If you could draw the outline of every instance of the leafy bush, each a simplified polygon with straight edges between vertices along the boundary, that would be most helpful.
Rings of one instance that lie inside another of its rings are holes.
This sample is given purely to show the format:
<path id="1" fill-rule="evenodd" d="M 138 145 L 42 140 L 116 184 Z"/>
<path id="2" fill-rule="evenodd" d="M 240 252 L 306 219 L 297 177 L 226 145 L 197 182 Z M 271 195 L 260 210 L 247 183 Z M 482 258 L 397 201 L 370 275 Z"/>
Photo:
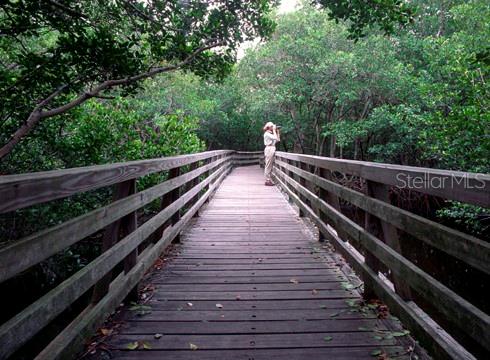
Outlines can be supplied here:
<path id="1" fill-rule="evenodd" d="M 438 210 L 436 214 L 442 223 L 455 227 L 459 230 L 470 234 L 483 240 L 490 241 L 490 213 L 488 209 L 458 202 L 451 202 L 445 208 Z"/>

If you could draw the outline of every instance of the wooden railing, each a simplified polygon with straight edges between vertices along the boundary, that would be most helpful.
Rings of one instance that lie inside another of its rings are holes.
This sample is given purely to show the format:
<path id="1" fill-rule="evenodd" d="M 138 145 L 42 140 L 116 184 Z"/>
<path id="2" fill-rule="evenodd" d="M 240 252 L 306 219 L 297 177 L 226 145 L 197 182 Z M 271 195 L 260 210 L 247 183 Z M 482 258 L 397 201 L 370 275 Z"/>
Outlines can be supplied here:
<path id="1" fill-rule="evenodd" d="M 82 342 L 91 336 L 104 319 L 126 298 L 135 298 L 137 285 L 143 276 L 169 244 L 178 238 L 180 232 L 219 185 L 234 164 L 241 165 L 243 156 L 248 159 L 252 155 L 223 150 L 181 156 L 88 167 L 0 177 L 0 214 L 100 188 L 113 186 L 113 202 L 105 206 L 63 223 L 31 235 L 18 241 L 14 241 L 0 249 L 0 283 L 9 279 L 97 232 L 103 230 L 102 253 L 94 260 L 5 323 L 0 326 L 0 359 L 6 358 L 19 349 L 77 300 L 91 291 L 91 303 L 37 355 L 36 359 L 52 359 L 69 357 L 73 350 L 79 348 Z M 136 192 L 136 180 L 143 176 L 158 173 L 166 176 L 167 180 L 140 192 Z M 137 212 L 142 207 L 160 199 L 160 211 L 138 227 Z"/>
<path id="2" fill-rule="evenodd" d="M 242 166 L 247 165 L 253 165 L 262 164 L 263 162 L 264 155 L 263 151 L 255 151 L 253 152 L 237 152 L 234 156 L 234 164 Z"/>
<path id="3" fill-rule="evenodd" d="M 488 243 L 440 224 L 391 204 L 389 194 L 395 188 L 415 190 L 420 193 L 487 207 L 490 203 L 490 177 L 485 175 L 344 160 L 278 152 L 274 172 L 278 184 L 299 207 L 302 215 L 308 215 L 318 226 L 322 238 L 328 238 L 337 249 L 363 277 L 365 297 L 376 296 L 383 300 L 402 321 L 431 352 L 441 358 L 466 359 L 474 358 L 449 335 L 464 343 L 473 342 L 488 352 L 490 341 L 489 316 L 454 284 L 448 284 L 444 276 L 413 255 L 422 245 L 446 255 L 446 272 L 451 271 L 453 262 L 467 265 L 464 275 L 470 283 L 474 275 L 487 280 L 490 269 L 490 255 Z M 261 152 L 212 151 L 197 154 L 90 167 L 0 177 L 0 214 L 106 187 L 113 186 L 113 201 L 105 206 L 7 245 L 0 249 L 0 283 L 13 277 L 99 231 L 103 231 L 102 254 L 79 271 L 0 326 L 0 358 L 6 358 L 19 349 L 80 298 L 90 292 L 91 303 L 43 349 L 36 359 L 65 358 L 94 332 L 104 319 L 125 299 L 135 298 L 135 290 L 142 277 L 171 242 L 177 240 L 180 232 L 219 185 L 233 165 L 257 164 L 264 160 Z M 157 173 L 165 175 L 166 181 L 140 192 L 136 192 L 136 182 L 139 177 Z M 138 226 L 136 212 L 156 200 L 160 201 L 161 211 Z M 364 192 L 357 191 L 336 181 L 339 174 L 355 177 Z M 363 214 L 361 225 L 341 209 L 347 203 Z M 417 240 L 411 248 L 406 246 L 407 235 Z M 427 313 L 444 326 L 445 331 L 440 330 Z M 437 312 L 433 314 L 429 304 L 435 305 Z"/>
<path id="4" fill-rule="evenodd" d="M 446 254 L 441 263 L 429 264 L 433 267 L 445 266 L 446 272 L 454 271 L 451 264 L 457 262 L 465 264 L 467 274 L 456 274 L 471 282 L 470 277 L 476 275 L 488 285 L 488 275 L 490 271 L 490 247 L 488 243 L 467 234 L 452 229 L 391 204 L 389 192 L 395 188 L 404 189 L 486 207 L 490 206 L 490 176 L 486 175 L 346 160 L 278 152 L 273 172 L 277 183 L 300 209 L 300 215 L 308 215 L 318 227 L 321 238 L 328 238 L 334 246 L 362 276 L 364 283 L 364 294 L 366 298 L 377 297 L 386 303 L 389 307 L 432 354 L 439 358 L 470 359 L 475 358 L 453 338 L 472 344 L 486 351 L 490 351 L 490 317 L 462 294 L 437 277 L 440 272 L 427 270 L 427 264 L 414 257 L 410 252 L 416 253 L 416 249 L 406 247 L 407 235 L 415 239 L 415 246 L 420 248 L 422 243 L 429 249 Z M 344 176 L 352 176 L 363 191 L 357 191 L 335 180 Z M 345 204 L 355 208 L 364 215 L 362 222 L 344 214 Z M 488 303 L 488 294 L 480 293 L 479 297 Z M 446 326 L 442 331 L 433 320 Z M 432 313 L 430 318 L 425 310 Z"/>

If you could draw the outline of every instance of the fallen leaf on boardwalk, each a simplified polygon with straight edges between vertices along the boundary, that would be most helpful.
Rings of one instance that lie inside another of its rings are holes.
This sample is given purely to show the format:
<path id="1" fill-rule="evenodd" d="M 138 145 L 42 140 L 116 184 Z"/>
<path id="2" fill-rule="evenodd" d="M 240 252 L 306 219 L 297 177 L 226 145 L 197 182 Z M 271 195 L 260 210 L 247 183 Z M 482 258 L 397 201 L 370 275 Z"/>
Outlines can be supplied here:
<path id="1" fill-rule="evenodd" d="M 382 350 L 377 349 L 372 351 L 371 351 L 370 355 L 374 357 L 378 357 L 383 354 Z"/>
<path id="2" fill-rule="evenodd" d="M 194 344 L 190 343 L 189 342 L 190 349 L 193 350 L 197 350 L 198 348 L 198 346 Z"/>
<path id="3" fill-rule="evenodd" d="M 343 282 L 342 281 L 341 286 L 344 290 L 350 290 L 355 288 L 356 287 L 352 284 L 348 282 Z"/>
<path id="4" fill-rule="evenodd" d="M 332 336 L 326 336 L 323 338 L 325 339 L 323 340 L 328 342 L 332 340 L 333 339 Z"/>
<path id="5" fill-rule="evenodd" d="M 378 318 L 380 318 L 384 319 L 388 317 L 389 313 L 388 307 L 385 305 L 384 304 L 380 304 L 377 309 L 377 314 Z"/>
<path id="6" fill-rule="evenodd" d="M 154 333 L 154 337 L 155 339 L 159 339 L 164 335 L 160 333 L 156 333 L 155 335 Z"/>
<path id="7" fill-rule="evenodd" d="M 216 307 L 220 309 L 224 308 L 223 307 L 223 305 L 221 304 L 216 304 Z"/>
<path id="8" fill-rule="evenodd" d="M 141 316 L 151 313 L 151 306 L 143 305 L 138 304 L 133 302 L 131 307 L 128 310 L 136 312 L 136 315 Z"/>
<path id="9" fill-rule="evenodd" d="M 315 288 L 314 290 L 313 288 L 312 293 L 314 295 L 318 294 L 318 292 Z"/>
<path id="10" fill-rule="evenodd" d="M 336 317 L 340 315 L 341 314 L 346 312 L 346 310 L 341 310 L 341 311 L 331 314 L 330 317 Z"/>
<path id="11" fill-rule="evenodd" d="M 152 284 L 148 284 L 140 291 L 145 292 L 153 291 L 155 290 L 155 286 Z"/>
<path id="12" fill-rule="evenodd" d="M 350 299 L 346 300 L 346 303 L 351 307 L 355 307 L 359 305 L 357 300 L 355 299 Z"/>
<path id="13" fill-rule="evenodd" d="M 127 349 L 132 350 L 136 350 L 138 348 L 139 344 L 136 340 L 135 342 L 128 343 L 126 346 Z"/>
<path id="14" fill-rule="evenodd" d="M 321 310 L 322 309 L 326 309 L 328 307 L 325 305 L 320 305 Z"/>
<path id="15" fill-rule="evenodd" d="M 193 306 L 193 303 L 189 303 L 191 302 L 187 303 L 188 306 L 191 307 Z"/>
<path id="16" fill-rule="evenodd" d="M 111 334 L 112 332 L 112 330 L 110 329 L 105 328 L 101 328 L 100 331 L 102 335 L 107 336 Z"/>
<path id="17" fill-rule="evenodd" d="M 400 337 L 408 335 L 410 332 L 407 330 L 405 330 L 401 332 L 392 332 L 391 334 L 395 337 Z"/>
<path id="18" fill-rule="evenodd" d="M 291 281 L 290 282 L 294 284 L 298 284 L 299 282 L 297 279 L 293 278 L 289 280 Z"/>
<path id="19" fill-rule="evenodd" d="M 142 344 L 142 348 L 146 350 L 148 350 L 152 348 L 150 344 L 147 342 L 143 342 Z"/>

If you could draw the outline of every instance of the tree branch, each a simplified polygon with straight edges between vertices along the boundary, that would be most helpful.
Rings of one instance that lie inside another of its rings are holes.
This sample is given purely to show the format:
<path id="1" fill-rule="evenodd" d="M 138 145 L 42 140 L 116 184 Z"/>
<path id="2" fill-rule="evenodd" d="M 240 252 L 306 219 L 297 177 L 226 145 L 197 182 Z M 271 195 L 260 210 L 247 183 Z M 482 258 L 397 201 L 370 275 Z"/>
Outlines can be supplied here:
<path id="1" fill-rule="evenodd" d="M 62 4 L 57 1 L 53 0 L 48 0 L 46 1 L 52 5 L 52 6 L 60 9 L 72 16 L 79 17 L 83 19 L 87 19 L 85 15 Z"/>
<path id="2" fill-rule="evenodd" d="M 95 88 L 90 91 L 86 91 L 70 102 L 56 108 L 45 110 L 41 110 L 46 106 L 69 86 L 69 84 L 64 84 L 46 98 L 39 102 L 33 110 L 24 124 L 20 128 L 16 130 L 9 141 L 5 145 L 0 148 L 0 160 L 7 156 L 13 149 L 42 119 L 52 117 L 63 113 L 83 103 L 91 98 L 98 97 L 100 92 L 117 86 L 126 85 L 140 81 L 144 79 L 153 77 L 161 73 L 177 70 L 189 64 L 196 56 L 205 51 L 224 44 L 220 42 L 201 47 L 196 50 L 178 64 L 154 68 L 146 72 L 126 78 L 108 80 L 99 84 Z"/>
<path id="3" fill-rule="evenodd" d="M 96 97 L 97 94 L 104 90 L 112 88 L 117 86 L 126 85 L 137 82 L 144 79 L 153 77 L 161 73 L 178 70 L 191 62 L 196 56 L 202 52 L 221 45 L 221 43 L 209 45 L 198 49 L 191 54 L 184 60 L 177 64 L 164 67 L 159 67 L 152 69 L 147 72 L 130 77 L 120 79 L 108 80 L 100 84 L 90 91 L 84 93 L 72 101 L 60 107 L 44 111 L 41 113 L 43 118 L 51 117 L 67 111 L 77 106 L 91 98 Z"/>

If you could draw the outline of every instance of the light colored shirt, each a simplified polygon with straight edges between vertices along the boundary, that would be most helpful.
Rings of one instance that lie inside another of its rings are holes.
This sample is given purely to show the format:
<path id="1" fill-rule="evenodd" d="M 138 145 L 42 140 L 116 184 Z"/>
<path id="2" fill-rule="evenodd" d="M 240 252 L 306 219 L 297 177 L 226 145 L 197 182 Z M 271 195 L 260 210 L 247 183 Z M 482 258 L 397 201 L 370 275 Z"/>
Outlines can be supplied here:
<path id="1" fill-rule="evenodd" d="M 266 131 L 264 133 L 264 145 L 267 146 L 275 146 L 275 145 L 279 140 L 272 132 Z"/>

